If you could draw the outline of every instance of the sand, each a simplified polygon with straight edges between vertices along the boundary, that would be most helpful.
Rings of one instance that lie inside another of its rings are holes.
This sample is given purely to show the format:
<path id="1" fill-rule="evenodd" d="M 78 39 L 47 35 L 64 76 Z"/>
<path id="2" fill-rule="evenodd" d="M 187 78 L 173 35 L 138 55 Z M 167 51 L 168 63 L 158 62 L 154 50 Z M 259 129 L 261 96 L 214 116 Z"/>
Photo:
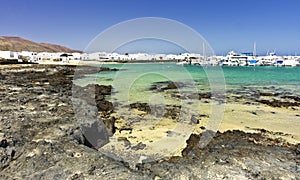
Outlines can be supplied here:
<path id="1" fill-rule="evenodd" d="M 207 130 L 202 128 L 210 126 L 212 119 L 208 118 L 211 116 L 211 103 L 201 103 L 200 106 L 201 109 L 199 113 L 208 117 L 201 117 L 200 124 L 188 124 L 178 122 L 169 118 L 159 118 L 155 121 L 149 121 L 152 118 L 148 115 L 143 115 L 144 119 L 148 119 L 148 121 L 141 121 L 132 125 L 132 131 L 117 131 L 110 140 L 110 142 L 101 149 L 104 152 L 109 153 L 114 158 L 121 158 L 127 162 L 132 162 L 133 166 L 142 159 L 153 158 L 159 159 L 163 157 L 180 156 L 182 155 L 182 151 L 186 146 L 186 141 L 191 134 L 200 134 Z M 218 128 L 212 130 L 223 132 L 230 130 L 239 130 L 251 133 L 262 133 L 273 139 L 279 138 L 290 143 L 295 144 L 300 142 L 300 124 L 299 109 L 283 108 L 276 108 L 258 104 L 228 103 L 224 105 L 224 115 L 222 120 L 216 122 Z M 116 124 L 117 129 L 126 126 L 126 120 L 119 120 Z M 134 150 L 131 148 L 140 144 L 144 144 L 146 146 L 140 149 Z M 144 113 L 142 112 L 135 111 L 136 115 L 140 115 Z"/>

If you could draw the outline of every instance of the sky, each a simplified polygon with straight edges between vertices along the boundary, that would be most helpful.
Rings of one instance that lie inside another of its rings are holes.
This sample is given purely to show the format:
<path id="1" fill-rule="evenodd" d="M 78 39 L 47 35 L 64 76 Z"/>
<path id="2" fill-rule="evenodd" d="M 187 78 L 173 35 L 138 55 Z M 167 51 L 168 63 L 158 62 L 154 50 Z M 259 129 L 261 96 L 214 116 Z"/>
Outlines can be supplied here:
<path id="1" fill-rule="evenodd" d="M 254 43 L 256 41 L 257 53 L 263 55 L 270 51 L 276 50 L 276 54 L 284 54 L 289 55 L 300 54 L 300 0 L 184 0 L 126 0 L 84 0 L 80 1 L 72 0 L 0 0 L 0 36 L 19 36 L 37 42 L 48 42 L 63 45 L 75 49 L 84 50 L 91 40 L 106 29 L 118 23 L 135 18 L 148 17 L 160 17 L 175 20 L 190 27 L 202 35 L 218 55 L 225 55 L 228 51 L 233 50 L 239 52 L 252 52 Z M 174 53 L 178 52 L 180 48 L 176 47 Z"/>

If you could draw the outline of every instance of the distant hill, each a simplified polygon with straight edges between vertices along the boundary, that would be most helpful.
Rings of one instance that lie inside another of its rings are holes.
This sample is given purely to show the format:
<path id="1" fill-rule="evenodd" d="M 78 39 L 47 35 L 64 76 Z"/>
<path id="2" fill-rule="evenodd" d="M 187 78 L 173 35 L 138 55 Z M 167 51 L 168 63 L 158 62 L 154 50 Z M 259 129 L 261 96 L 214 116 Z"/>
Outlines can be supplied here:
<path id="1" fill-rule="evenodd" d="M 20 37 L 4 36 L 0 36 L 0 51 L 14 51 L 18 52 L 23 51 L 44 52 L 65 52 L 69 53 L 76 52 L 83 52 L 78 50 L 73 50 L 69 48 L 62 46 L 54 44 L 46 43 L 37 43 Z"/>

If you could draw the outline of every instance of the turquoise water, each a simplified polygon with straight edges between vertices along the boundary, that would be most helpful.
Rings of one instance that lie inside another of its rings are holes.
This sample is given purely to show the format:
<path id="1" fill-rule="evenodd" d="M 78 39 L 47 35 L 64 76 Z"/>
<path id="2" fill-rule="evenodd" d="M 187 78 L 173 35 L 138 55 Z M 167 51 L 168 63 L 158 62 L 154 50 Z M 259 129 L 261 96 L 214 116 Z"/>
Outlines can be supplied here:
<path id="1" fill-rule="evenodd" d="M 174 81 L 178 81 L 193 80 L 202 84 L 207 85 L 208 83 L 208 79 L 206 71 L 202 67 L 198 66 L 178 66 L 174 63 L 166 63 L 162 64 L 154 63 L 146 64 L 142 63 L 140 64 L 106 64 L 101 66 L 105 67 L 122 69 L 122 73 L 116 72 L 106 72 L 99 75 L 100 78 L 106 78 L 111 80 L 116 78 L 120 78 L 119 75 L 120 73 L 123 77 L 126 74 L 126 76 L 121 78 L 136 78 L 143 74 L 148 74 L 148 78 L 154 82 L 163 81 L 169 78 L 174 79 Z M 258 86 L 275 85 L 282 86 L 280 85 L 295 86 L 295 88 L 299 88 L 300 84 L 300 67 L 267 67 L 260 66 L 258 67 L 219 67 L 221 68 L 212 70 L 224 74 L 225 81 L 227 86 L 234 85 L 242 85 L 240 86 L 254 85 Z M 160 74 L 163 76 L 168 76 L 164 78 L 156 74 Z M 107 82 L 103 82 L 104 84 L 109 83 Z M 222 78 L 221 76 L 218 77 Z"/>
<path id="2" fill-rule="evenodd" d="M 200 66 L 179 66 L 174 63 L 136 63 L 134 64 L 103 64 L 102 67 L 117 68 L 119 71 L 102 72 L 98 74 L 90 75 L 91 76 L 83 81 L 86 83 L 90 83 L 90 81 L 94 81 L 99 84 L 108 85 L 113 85 L 115 92 L 114 99 L 125 102 L 148 101 L 150 100 L 154 93 L 149 89 L 153 83 L 169 81 L 177 82 L 181 82 L 186 85 L 178 91 L 184 92 L 189 91 L 205 91 L 224 90 L 237 89 L 245 87 L 252 87 L 257 88 L 272 87 L 275 89 L 280 88 L 296 94 L 300 94 L 300 67 L 295 67 L 291 68 L 287 67 L 214 67 L 204 68 Z M 176 100 L 173 98 L 166 98 L 167 93 L 155 92 L 156 100 L 163 99 L 169 103 Z"/>
<path id="3" fill-rule="evenodd" d="M 274 67 L 260 66 L 258 67 L 224 67 L 222 68 L 225 75 L 226 83 L 230 84 L 251 85 L 263 85 L 261 86 L 268 85 L 296 85 L 296 86 L 300 85 L 300 67 Z"/>

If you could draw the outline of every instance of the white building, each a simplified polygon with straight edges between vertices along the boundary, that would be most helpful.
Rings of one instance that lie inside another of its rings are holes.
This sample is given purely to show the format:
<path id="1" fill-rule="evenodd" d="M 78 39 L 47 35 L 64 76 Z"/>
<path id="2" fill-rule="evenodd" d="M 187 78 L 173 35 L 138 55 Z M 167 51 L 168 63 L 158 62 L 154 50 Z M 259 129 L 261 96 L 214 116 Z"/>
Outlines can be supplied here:
<path id="1" fill-rule="evenodd" d="M 7 51 L 0 51 L 0 58 L 5 59 L 18 59 L 18 53 L 17 52 Z"/>
<path id="2" fill-rule="evenodd" d="M 18 59 L 23 59 L 23 60 L 25 59 L 30 62 L 34 62 L 38 61 L 38 57 L 36 52 L 24 51 L 20 52 L 18 54 Z"/>
<path id="3" fill-rule="evenodd" d="M 106 52 L 94 52 L 96 53 L 92 53 L 88 54 L 88 59 L 91 60 L 104 60 L 102 61 L 107 60 L 110 58 L 108 57 Z"/>
<path id="4" fill-rule="evenodd" d="M 90 54 L 85 53 L 81 54 L 81 60 L 89 60 L 89 55 Z"/>
<path id="5" fill-rule="evenodd" d="M 71 53 L 72 56 L 69 57 L 71 61 L 72 60 L 82 60 L 82 54 L 77 52 L 75 53 Z"/>
<path id="6" fill-rule="evenodd" d="M 37 60 L 40 61 L 66 61 L 70 59 L 71 59 L 72 55 L 71 57 L 71 54 L 62 52 L 53 53 L 47 52 L 39 52 L 41 53 L 37 53 Z M 60 56 L 63 54 L 67 54 L 69 55 L 68 57 Z"/>
<path id="7" fill-rule="evenodd" d="M 166 60 L 183 60 L 186 58 L 184 56 L 180 55 L 169 54 L 167 55 L 166 56 Z"/>
<path id="8" fill-rule="evenodd" d="M 134 54 L 129 54 L 128 57 L 130 60 L 151 60 L 151 55 L 150 55 L 146 53 L 138 53 Z"/>

